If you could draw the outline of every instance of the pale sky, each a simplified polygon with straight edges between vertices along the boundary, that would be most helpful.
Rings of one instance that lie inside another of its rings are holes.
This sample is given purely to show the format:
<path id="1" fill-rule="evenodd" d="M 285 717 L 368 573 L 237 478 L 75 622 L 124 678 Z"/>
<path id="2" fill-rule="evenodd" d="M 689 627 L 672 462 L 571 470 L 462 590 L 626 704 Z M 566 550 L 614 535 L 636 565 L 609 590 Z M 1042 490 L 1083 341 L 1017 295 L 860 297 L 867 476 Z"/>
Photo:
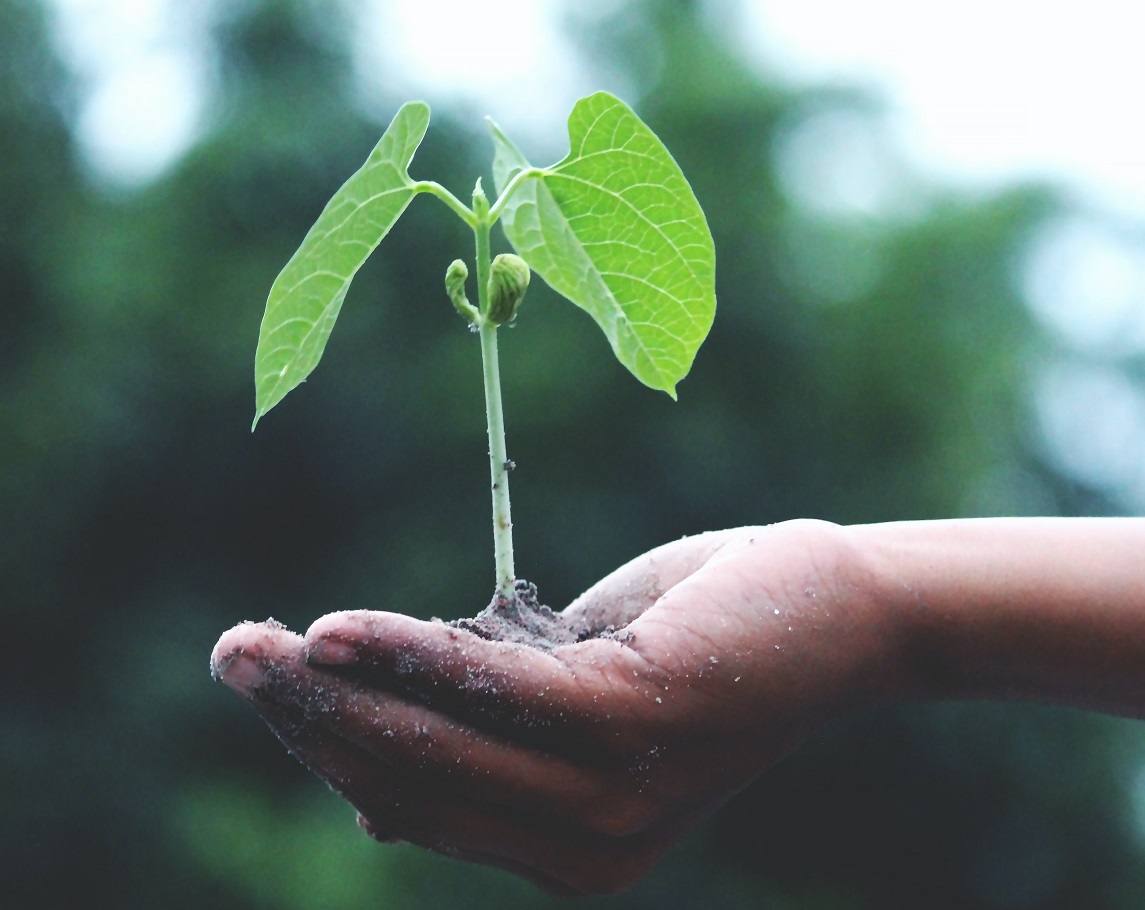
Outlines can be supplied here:
<path id="1" fill-rule="evenodd" d="M 753 27 L 743 30 L 777 70 L 813 83 L 833 77 L 859 79 L 886 94 L 899 116 L 901 135 L 913 157 L 938 172 L 958 178 L 1001 180 L 1017 176 L 1043 174 L 1062 179 L 1100 196 L 1103 203 L 1145 215 L 1145 104 L 1145 55 L 1140 38 L 1145 30 L 1145 8 L 1133 0 L 1087 0 L 1083 3 L 1012 0 L 966 0 L 943 4 L 877 0 L 849 4 L 838 0 L 766 0 L 743 4 Z"/>
<path id="2" fill-rule="evenodd" d="M 918 3 L 907 0 L 718 0 L 712 15 L 741 20 L 733 32 L 764 71 L 801 84 L 856 80 L 881 92 L 891 105 L 896 138 L 914 163 L 947 179 L 993 183 L 1038 173 L 1057 177 L 1108 205 L 1145 217 L 1145 120 L 1141 117 L 1145 59 L 1140 40 L 1145 17 L 1133 0 L 1087 0 L 1085 4 L 1019 0 L 962 0 L 957 4 Z M 481 102 L 500 121 L 549 119 L 558 128 L 573 99 L 590 90 L 561 34 L 553 0 L 369 0 L 357 5 L 364 13 L 359 45 L 367 70 L 371 49 L 387 47 L 389 85 L 396 76 L 411 93 L 433 101 L 459 95 Z M 193 138 L 201 111 L 201 88 L 208 76 L 195 51 L 203 13 L 211 0 L 49 0 L 65 14 L 60 31 L 68 57 L 92 82 L 80 129 L 96 172 L 129 183 L 156 173 Z M 579 9 L 610 8 L 611 0 L 583 0 Z"/>

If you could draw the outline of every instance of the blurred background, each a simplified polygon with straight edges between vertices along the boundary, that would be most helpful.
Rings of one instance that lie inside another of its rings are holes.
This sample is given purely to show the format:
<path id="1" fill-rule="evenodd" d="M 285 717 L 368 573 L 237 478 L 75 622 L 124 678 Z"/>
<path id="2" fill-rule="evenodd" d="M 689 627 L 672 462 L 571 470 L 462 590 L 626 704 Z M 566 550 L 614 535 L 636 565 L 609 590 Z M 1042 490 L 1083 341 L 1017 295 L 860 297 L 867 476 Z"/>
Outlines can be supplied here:
<path id="1" fill-rule="evenodd" d="M 299 630 L 327 610 L 373 607 L 447 617 L 471 615 L 489 599 L 492 577 L 479 351 L 440 289 L 445 265 L 471 248 L 462 226 L 432 199 L 417 199 L 356 280 L 321 367 L 252 433 L 254 345 L 268 287 L 332 192 L 359 165 L 402 100 L 424 97 L 435 117 L 411 170 L 465 198 L 492 156 L 482 117 L 491 113 L 537 163 L 563 157 L 565 116 L 577 96 L 604 87 L 629 100 L 675 154 L 705 208 L 717 243 L 719 311 L 677 404 L 640 386 L 614 360 L 590 319 L 536 285 L 520 323 L 501 341 L 519 568 L 556 607 L 635 554 L 685 533 L 806 516 L 845 522 L 1019 514 L 1141 514 L 1145 507 L 1145 190 L 1121 179 L 1142 172 L 1139 85 L 1121 57 L 1133 29 L 1090 4 L 1064 19 L 1030 4 L 1025 15 L 895 10 L 894 5 L 801 4 L 802 25 L 784 19 L 783 5 L 715 0 L 584 0 L 513 5 L 279 0 L 198 3 L 0 0 L 0 606 L 5 642 L 0 670 L 0 900 L 8 907 L 443 908 L 558 905 L 507 875 L 368 840 L 350 810 L 292 760 L 240 700 L 208 678 L 207 655 L 229 625 L 270 615 Z M 826 730 L 724 808 L 633 892 L 582 906 L 823 908 L 1138 908 L 1145 900 L 1145 729 L 1135 722 L 1029 706 L 935 705 L 869 712 Z M 900 81 L 914 59 L 952 66 L 938 95 Z M 943 95 L 962 112 L 941 131 L 923 124 Z M 1113 171 L 1083 172 L 1086 149 L 1104 154 Z M 1027 142 L 1025 151 L 990 144 L 1003 134 Z M 1047 110 L 1059 133 L 1038 133 Z"/>

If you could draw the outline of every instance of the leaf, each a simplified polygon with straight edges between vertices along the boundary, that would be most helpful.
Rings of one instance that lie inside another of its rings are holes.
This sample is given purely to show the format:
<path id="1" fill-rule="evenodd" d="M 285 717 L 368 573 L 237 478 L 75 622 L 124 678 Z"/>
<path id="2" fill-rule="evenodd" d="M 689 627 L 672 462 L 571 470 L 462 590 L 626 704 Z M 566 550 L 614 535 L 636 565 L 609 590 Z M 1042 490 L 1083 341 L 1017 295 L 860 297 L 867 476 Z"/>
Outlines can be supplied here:
<path id="1" fill-rule="evenodd" d="M 402 106 L 362 167 L 336 192 L 272 286 L 261 325 L 255 359 L 256 413 L 254 424 L 309 375 L 320 360 L 354 275 L 399 218 L 417 191 L 407 169 L 428 127 L 430 110 L 423 102 L 409 102 Z"/>
<path id="2" fill-rule="evenodd" d="M 696 353 L 710 329 L 715 313 L 715 252 L 707 222 L 686 178 L 663 144 L 625 103 L 602 91 L 577 102 L 569 118 L 570 154 L 561 162 L 522 182 L 506 201 L 502 215 L 504 231 L 519 255 L 555 290 L 589 313 L 605 333 L 617 358 L 642 382 L 675 398 L 675 385 L 688 374 Z M 498 192 L 503 192 L 514 174 L 531 166 L 495 124 L 491 124 L 495 144 L 494 179 Z"/>

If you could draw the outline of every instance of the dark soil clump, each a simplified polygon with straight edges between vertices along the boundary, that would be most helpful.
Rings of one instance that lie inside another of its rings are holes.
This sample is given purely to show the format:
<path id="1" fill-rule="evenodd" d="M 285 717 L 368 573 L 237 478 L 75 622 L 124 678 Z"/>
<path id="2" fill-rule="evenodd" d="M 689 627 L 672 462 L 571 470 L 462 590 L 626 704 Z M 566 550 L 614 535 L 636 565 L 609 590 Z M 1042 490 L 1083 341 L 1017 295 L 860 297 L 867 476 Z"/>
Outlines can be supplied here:
<path id="1" fill-rule="evenodd" d="M 525 645 L 549 652 L 562 645 L 573 644 L 593 637 L 619 637 L 612 628 L 600 629 L 570 619 L 539 602 L 536 585 L 519 579 L 515 584 L 514 598 L 510 599 L 498 592 L 487 607 L 474 617 L 452 621 L 448 625 L 468 631 L 484 639 Z"/>

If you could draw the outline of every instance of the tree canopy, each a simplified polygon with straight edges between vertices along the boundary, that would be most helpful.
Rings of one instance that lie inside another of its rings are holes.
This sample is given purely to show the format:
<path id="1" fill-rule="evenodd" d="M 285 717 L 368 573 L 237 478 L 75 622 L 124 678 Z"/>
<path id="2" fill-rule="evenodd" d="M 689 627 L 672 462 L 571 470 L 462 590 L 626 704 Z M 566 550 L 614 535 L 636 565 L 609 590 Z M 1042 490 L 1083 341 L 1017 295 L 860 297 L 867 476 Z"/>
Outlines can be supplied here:
<path id="1" fill-rule="evenodd" d="M 176 167 L 148 186 L 116 193 L 90 179 L 72 136 L 75 84 L 52 52 L 43 9 L 22 0 L 0 0 L 0 562 L 7 636 L 1 759 L 8 788 L 2 876 L 11 906 L 219 907 L 550 906 L 550 900 L 508 876 L 369 841 L 355 828 L 351 811 L 309 777 L 206 671 L 214 638 L 235 621 L 271 615 L 298 629 L 328 610 L 376 607 L 450 618 L 475 613 L 491 594 L 479 354 L 439 286 L 447 263 L 469 250 L 465 227 L 418 199 L 358 276 L 316 376 L 250 434 L 251 359 L 268 287 L 336 187 L 359 165 L 382 132 L 354 96 L 346 23 L 314 28 L 317 3 L 259 0 L 222 13 L 212 36 L 218 64 L 210 126 Z M 761 81 L 695 3 L 631 3 L 580 29 L 585 66 L 626 93 L 687 173 L 716 238 L 718 317 L 675 401 L 650 393 L 613 360 L 592 320 L 535 286 L 527 323 L 503 335 L 502 368 L 515 487 L 519 569 L 555 607 L 636 553 L 688 532 L 804 516 L 849 522 L 987 514 L 1115 512 L 1133 508 L 1112 490 L 1066 472 L 1039 435 L 1032 376 L 1063 352 L 1031 316 L 1014 265 L 1042 225 L 1071 211 L 1052 187 L 1022 186 L 976 197 L 922 183 L 909 209 L 860 214 L 822 212 L 802 204 L 780 166 L 794 136 L 815 118 L 841 113 L 877 132 L 878 100 L 846 89 L 794 89 Z M 675 860 L 611 906 L 960 907 L 1135 908 L 1145 885 L 1145 858 L 1133 799 L 1145 745 L 1137 724 L 1049 709 L 963 705 L 879 711 L 836 726 L 771 772 L 689 839 Z M 478 110 L 449 111 L 444 99 L 412 169 L 464 194 L 491 160 Z M 1111 364 L 1140 390 L 1141 359 Z M 372 99 L 392 113 L 406 98 Z"/>

